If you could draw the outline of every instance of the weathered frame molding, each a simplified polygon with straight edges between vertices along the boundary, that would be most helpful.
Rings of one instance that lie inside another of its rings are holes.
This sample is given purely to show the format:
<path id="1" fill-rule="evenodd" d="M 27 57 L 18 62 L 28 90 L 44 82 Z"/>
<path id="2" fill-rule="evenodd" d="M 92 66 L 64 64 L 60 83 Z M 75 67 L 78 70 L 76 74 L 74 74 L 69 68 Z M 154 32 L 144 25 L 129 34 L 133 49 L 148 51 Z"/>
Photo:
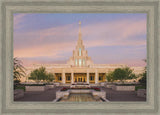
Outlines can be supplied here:
<path id="1" fill-rule="evenodd" d="M 2 106 L 1 113 L 4 114 L 20 114 L 24 113 L 31 114 L 44 114 L 48 113 L 53 114 L 53 113 L 58 114 L 75 114 L 79 113 L 88 114 L 98 114 L 115 113 L 121 114 L 128 113 L 134 113 L 138 114 L 143 113 L 158 114 L 158 106 L 159 102 L 158 97 L 159 94 L 158 89 L 159 69 L 160 71 L 159 64 L 159 38 L 158 34 L 159 32 L 158 28 L 159 24 L 159 0 L 125 0 L 81 0 L 83 1 L 75 0 L 42 0 L 41 2 L 36 0 L 13 0 L 15 1 L 7 0 L 0 0 L 1 8 L 1 12 L 0 17 L 2 17 L 1 22 L 1 26 L 2 30 L 0 34 L 1 34 L 1 51 L 0 49 L 1 59 L 0 65 L 1 95 Z M 13 102 L 13 84 L 12 80 L 13 80 L 12 76 L 13 54 L 13 13 L 147 13 L 147 69 L 148 73 L 147 78 L 147 102 L 123 102 L 95 103 L 90 103 L 86 102 L 80 103 L 70 103 L 72 102 L 64 103 L 40 102 Z"/>

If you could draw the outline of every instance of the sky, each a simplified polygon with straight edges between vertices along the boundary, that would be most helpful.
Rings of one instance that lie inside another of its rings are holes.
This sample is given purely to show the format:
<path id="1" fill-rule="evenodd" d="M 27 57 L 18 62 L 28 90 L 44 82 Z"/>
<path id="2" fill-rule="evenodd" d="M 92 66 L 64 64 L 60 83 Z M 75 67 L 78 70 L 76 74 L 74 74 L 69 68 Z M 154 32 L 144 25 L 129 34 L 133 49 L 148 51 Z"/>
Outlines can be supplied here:
<path id="1" fill-rule="evenodd" d="M 90 13 L 73 14 L 53 13 L 48 14 L 46 13 L 15 13 L 14 16 L 14 34 L 13 32 L 14 38 L 13 37 L 14 45 L 14 56 L 21 60 L 25 66 L 30 66 L 33 64 L 65 64 L 72 55 L 73 50 L 74 50 L 77 43 L 79 27 L 78 23 L 81 21 L 82 38 L 85 48 L 88 52 L 88 54 L 91 58 L 95 64 L 125 64 L 129 66 L 142 66 L 142 67 L 146 65 L 143 59 L 146 59 L 146 25 L 147 19 L 145 13 L 139 13 L 135 14 L 131 13 L 104 13 L 106 14 L 98 13 L 100 14 Z"/>

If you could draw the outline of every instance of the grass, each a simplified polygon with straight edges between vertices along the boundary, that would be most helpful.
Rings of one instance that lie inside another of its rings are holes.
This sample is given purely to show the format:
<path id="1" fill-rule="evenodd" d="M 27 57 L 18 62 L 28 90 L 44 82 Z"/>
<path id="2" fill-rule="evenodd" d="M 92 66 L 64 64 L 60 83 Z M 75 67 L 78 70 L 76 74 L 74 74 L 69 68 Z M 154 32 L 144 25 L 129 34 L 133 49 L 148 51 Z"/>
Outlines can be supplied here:
<path id="1" fill-rule="evenodd" d="M 135 86 L 135 84 L 114 84 L 117 86 Z"/>
<path id="2" fill-rule="evenodd" d="M 146 89 L 146 86 L 144 85 L 140 85 L 142 86 L 136 86 L 135 88 L 136 92 L 138 89 Z"/>
<path id="3" fill-rule="evenodd" d="M 15 86 L 14 89 L 23 89 L 25 92 L 25 86 Z"/>

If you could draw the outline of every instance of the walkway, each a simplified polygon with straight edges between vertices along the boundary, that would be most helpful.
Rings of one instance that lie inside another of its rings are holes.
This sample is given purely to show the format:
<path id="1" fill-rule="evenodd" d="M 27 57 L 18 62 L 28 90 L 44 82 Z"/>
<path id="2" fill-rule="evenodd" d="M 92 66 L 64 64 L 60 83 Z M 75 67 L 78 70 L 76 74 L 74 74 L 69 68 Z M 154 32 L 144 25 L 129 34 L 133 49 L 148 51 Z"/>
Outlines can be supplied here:
<path id="1" fill-rule="evenodd" d="M 146 101 L 146 98 L 139 97 L 137 96 L 135 91 L 115 91 L 111 89 L 107 88 L 102 88 L 105 92 L 106 90 L 106 96 L 107 100 L 112 101 Z M 47 90 L 43 92 L 25 92 L 24 97 L 20 98 L 14 101 L 53 101 L 56 97 L 56 91 L 57 91 L 63 87 L 58 87 L 56 88 L 52 88 L 54 89 Z"/>
<path id="2" fill-rule="evenodd" d="M 44 91 L 38 92 L 39 91 L 35 92 L 25 92 L 24 97 L 20 98 L 14 101 L 53 101 L 56 97 L 56 90 L 57 92 L 60 88 L 61 90 L 61 87 L 57 87 L 57 88 L 50 89 L 43 92 Z"/>
<path id="3" fill-rule="evenodd" d="M 109 88 L 102 88 L 105 92 L 106 90 L 106 98 L 110 101 L 146 101 L 146 98 L 140 97 L 137 96 L 136 91 L 115 91 Z"/>

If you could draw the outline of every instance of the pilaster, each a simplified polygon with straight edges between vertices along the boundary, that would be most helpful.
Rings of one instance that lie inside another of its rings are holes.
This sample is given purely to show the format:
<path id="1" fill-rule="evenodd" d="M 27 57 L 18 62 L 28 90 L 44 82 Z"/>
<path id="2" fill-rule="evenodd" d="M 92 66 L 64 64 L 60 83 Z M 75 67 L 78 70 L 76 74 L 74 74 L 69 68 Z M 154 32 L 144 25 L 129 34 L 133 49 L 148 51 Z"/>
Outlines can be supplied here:
<path id="1" fill-rule="evenodd" d="M 62 75 L 62 83 L 66 84 L 64 83 L 66 83 L 65 80 L 65 70 L 63 70 Z"/>
<path id="2" fill-rule="evenodd" d="M 98 82 L 98 72 L 96 68 L 95 73 L 95 84 L 99 83 Z"/>
<path id="3" fill-rule="evenodd" d="M 74 74 L 72 70 L 71 75 L 71 84 L 75 83 L 74 82 Z"/>
<path id="4" fill-rule="evenodd" d="M 87 69 L 87 84 L 89 84 L 89 71 Z"/>

